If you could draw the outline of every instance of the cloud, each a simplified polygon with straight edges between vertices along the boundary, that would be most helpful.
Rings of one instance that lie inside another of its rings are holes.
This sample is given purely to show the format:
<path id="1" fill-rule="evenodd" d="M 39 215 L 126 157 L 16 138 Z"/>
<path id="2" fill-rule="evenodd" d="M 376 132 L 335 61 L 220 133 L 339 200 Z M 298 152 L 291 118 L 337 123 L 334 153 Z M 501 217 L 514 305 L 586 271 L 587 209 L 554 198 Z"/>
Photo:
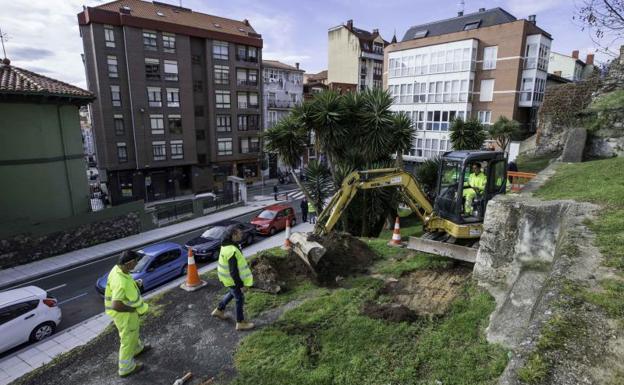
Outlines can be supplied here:
<path id="1" fill-rule="evenodd" d="M 13 47 L 10 51 L 11 57 L 15 60 L 22 60 L 27 61 L 46 58 L 54 55 L 54 52 L 51 50 L 41 48 L 27 47 L 23 46 L 21 47 Z"/>
<path id="2" fill-rule="evenodd" d="M 507 8 L 511 13 L 520 18 L 525 17 L 532 14 L 536 14 L 559 6 L 565 3 L 570 3 L 570 0 L 507 0 Z"/>

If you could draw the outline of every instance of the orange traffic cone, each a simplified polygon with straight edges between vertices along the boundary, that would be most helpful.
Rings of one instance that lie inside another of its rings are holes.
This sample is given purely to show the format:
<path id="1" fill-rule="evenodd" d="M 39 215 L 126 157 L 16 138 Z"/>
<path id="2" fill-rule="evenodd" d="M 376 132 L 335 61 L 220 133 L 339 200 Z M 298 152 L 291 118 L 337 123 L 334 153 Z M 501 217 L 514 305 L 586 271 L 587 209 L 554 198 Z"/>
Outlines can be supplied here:
<path id="1" fill-rule="evenodd" d="M 284 242 L 283 249 L 288 250 L 292 249 L 291 248 L 291 242 L 289 238 L 290 238 L 291 233 L 290 220 L 287 220 L 286 223 L 285 238 Z"/>
<path id="2" fill-rule="evenodd" d="M 183 290 L 190 291 L 194 291 L 199 289 L 205 286 L 208 283 L 202 280 L 201 280 L 199 276 L 197 267 L 193 253 L 192 249 L 189 247 L 188 252 L 187 275 L 186 282 L 180 286 Z"/>
<path id="3" fill-rule="evenodd" d="M 400 221 L 398 216 L 397 215 L 395 222 L 395 224 L 392 238 L 388 243 L 389 246 L 402 246 L 401 240 L 400 229 Z"/>

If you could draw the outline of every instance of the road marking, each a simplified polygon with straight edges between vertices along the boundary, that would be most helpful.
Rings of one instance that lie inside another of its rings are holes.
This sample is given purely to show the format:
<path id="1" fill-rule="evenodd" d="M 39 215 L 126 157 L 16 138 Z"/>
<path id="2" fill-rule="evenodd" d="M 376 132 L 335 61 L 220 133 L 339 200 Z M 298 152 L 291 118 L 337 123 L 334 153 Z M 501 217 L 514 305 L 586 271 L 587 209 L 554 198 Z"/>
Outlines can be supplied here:
<path id="1" fill-rule="evenodd" d="M 74 300 L 80 298 L 89 294 L 90 293 L 86 292 L 84 293 L 83 293 L 65 300 L 58 302 L 58 305 L 62 305 L 63 304 Z"/>
<path id="2" fill-rule="evenodd" d="M 67 284 L 61 284 L 61 285 L 48 289 L 44 290 L 48 292 L 56 290 L 67 286 Z"/>

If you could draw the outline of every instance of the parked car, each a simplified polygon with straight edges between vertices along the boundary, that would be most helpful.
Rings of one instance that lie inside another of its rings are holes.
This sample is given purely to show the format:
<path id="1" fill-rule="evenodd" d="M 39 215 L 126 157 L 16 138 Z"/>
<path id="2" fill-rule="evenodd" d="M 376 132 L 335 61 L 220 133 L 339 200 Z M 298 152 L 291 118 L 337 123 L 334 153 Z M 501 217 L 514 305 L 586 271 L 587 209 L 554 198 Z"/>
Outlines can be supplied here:
<path id="1" fill-rule="evenodd" d="M 134 269 L 130 274 L 134 278 L 142 292 L 148 291 L 167 282 L 172 279 L 185 274 L 187 269 L 187 257 L 184 249 L 178 244 L 171 242 L 166 242 L 148 246 L 138 251 L 142 256 Z M 104 294 L 109 272 L 108 272 L 96 281 L 96 289 L 100 294 Z"/>
<path id="2" fill-rule="evenodd" d="M 255 239 L 255 230 L 254 226 L 236 221 L 231 220 L 219 222 L 210 227 L 199 236 L 188 241 L 185 245 L 187 249 L 192 248 L 194 255 L 198 261 L 205 261 L 218 258 L 218 253 L 222 243 L 226 230 L 230 226 L 237 226 L 243 233 L 243 238 L 240 246 L 241 248 L 252 244 Z"/>
<path id="3" fill-rule="evenodd" d="M 26 287 L 0 292 L 0 353 L 5 351 L 28 341 L 33 342 L 41 341 L 54 333 L 62 318 L 61 310 L 57 305 L 57 300 L 51 296 L 44 290 L 35 286 Z"/>
<path id="4" fill-rule="evenodd" d="M 294 209 L 289 204 L 275 204 L 267 208 L 254 218 L 252 219 L 251 224 L 255 226 L 257 233 L 264 235 L 273 235 L 277 232 L 286 228 L 287 221 L 290 221 L 290 226 L 294 226 L 296 223 L 296 218 Z"/>

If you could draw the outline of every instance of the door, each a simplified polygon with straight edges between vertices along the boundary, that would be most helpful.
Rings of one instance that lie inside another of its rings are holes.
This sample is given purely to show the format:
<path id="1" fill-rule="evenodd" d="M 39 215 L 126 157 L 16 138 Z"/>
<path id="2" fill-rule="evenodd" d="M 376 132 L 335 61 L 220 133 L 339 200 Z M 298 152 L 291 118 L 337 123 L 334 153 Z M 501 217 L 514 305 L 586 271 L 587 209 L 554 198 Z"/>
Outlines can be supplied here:
<path id="1" fill-rule="evenodd" d="M 276 217 L 276 228 L 279 230 L 283 230 L 285 227 L 285 223 L 286 217 L 285 210 L 280 210 L 282 211 L 279 211 Z"/>
<path id="2" fill-rule="evenodd" d="M 11 348 L 20 344 L 28 341 L 30 333 L 37 325 L 38 319 L 36 309 L 40 300 L 31 300 L 8 306 L 0 310 L 0 352 Z"/>
<path id="3" fill-rule="evenodd" d="M 147 273 L 149 277 L 149 286 L 144 285 L 145 289 L 152 288 L 165 282 L 169 279 L 176 276 L 177 273 L 176 260 L 180 255 L 180 250 L 171 250 L 163 253 L 157 256 L 147 269 Z"/>
<path id="4" fill-rule="evenodd" d="M 181 264 L 179 261 L 181 254 L 181 250 L 177 249 L 176 250 L 172 250 L 167 253 L 167 257 L 162 267 L 161 267 L 164 271 L 164 275 L 166 280 L 172 279 L 177 277 L 181 270 Z"/>

